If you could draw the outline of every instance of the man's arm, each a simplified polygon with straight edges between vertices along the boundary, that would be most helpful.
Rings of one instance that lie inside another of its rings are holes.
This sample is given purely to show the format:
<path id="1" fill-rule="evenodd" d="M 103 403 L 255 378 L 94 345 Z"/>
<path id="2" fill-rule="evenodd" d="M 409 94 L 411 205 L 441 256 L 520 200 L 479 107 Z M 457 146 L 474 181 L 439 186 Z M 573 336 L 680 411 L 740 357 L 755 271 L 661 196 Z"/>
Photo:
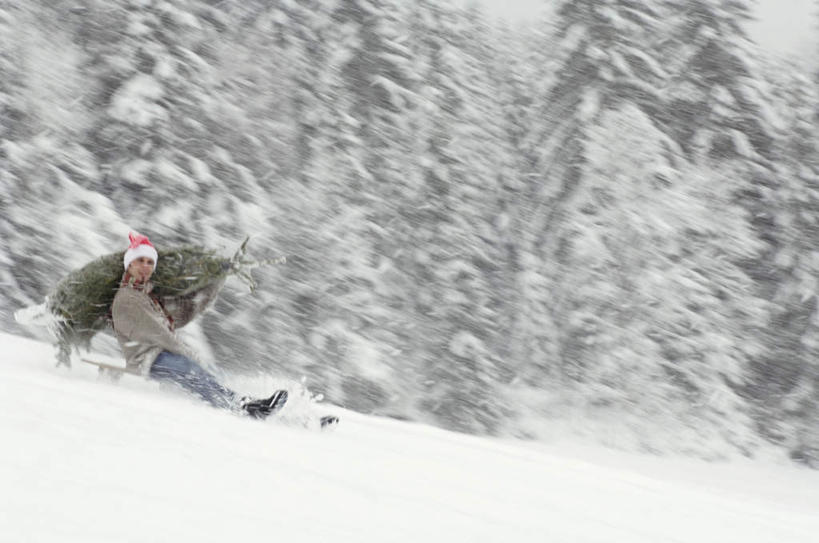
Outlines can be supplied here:
<path id="1" fill-rule="evenodd" d="M 174 324 L 177 329 L 183 327 L 204 311 L 215 299 L 225 282 L 224 278 L 200 289 L 181 297 L 168 297 L 163 299 L 166 310 L 170 313 L 174 320 Z"/>

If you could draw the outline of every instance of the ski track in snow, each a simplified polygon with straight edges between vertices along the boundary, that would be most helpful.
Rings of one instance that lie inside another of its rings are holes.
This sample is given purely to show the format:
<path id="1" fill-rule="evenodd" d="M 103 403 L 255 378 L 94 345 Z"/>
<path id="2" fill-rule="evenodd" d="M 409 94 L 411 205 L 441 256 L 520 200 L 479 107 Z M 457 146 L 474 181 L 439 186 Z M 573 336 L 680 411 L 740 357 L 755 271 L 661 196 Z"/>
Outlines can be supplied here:
<path id="1" fill-rule="evenodd" d="M 793 466 L 752 463 L 715 464 L 610 453 L 576 454 L 572 449 L 461 435 L 421 425 L 365 416 L 329 406 L 343 421 L 333 432 L 319 433 L 273 421 L 259 422 L 215 410 L 187 397 L 163 390 L 141 378 L 127 377 L 116 383 L 98 379 L 94 367 L 55 368 L 51 345 L 0 333 L 0 504 L 0 542 L 209 542 L 275 540 L 294 542 L 521 542 L 578 543 L 739 542 L 803 543 L 819 541 L 819 473 Z"/>

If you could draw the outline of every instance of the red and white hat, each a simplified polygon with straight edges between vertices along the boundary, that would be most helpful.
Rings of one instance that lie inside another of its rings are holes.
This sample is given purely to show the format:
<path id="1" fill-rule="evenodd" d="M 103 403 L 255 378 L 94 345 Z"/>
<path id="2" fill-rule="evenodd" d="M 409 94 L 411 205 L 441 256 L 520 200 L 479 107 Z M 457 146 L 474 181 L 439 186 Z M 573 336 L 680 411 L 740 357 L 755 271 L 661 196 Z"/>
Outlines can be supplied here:
<path id="1" fill-rule="evenodd" d="M 129 235 L 130 245 L 124 255 L 124 267 L 127 270 L 132 261 L 141 257 L 147 257 L 152 258 L 154 263 L 153 268 L 155 270 L 157 265 L 158 257 L 157 251 L 147 237 L 143 235 L 131 232 Z"/>

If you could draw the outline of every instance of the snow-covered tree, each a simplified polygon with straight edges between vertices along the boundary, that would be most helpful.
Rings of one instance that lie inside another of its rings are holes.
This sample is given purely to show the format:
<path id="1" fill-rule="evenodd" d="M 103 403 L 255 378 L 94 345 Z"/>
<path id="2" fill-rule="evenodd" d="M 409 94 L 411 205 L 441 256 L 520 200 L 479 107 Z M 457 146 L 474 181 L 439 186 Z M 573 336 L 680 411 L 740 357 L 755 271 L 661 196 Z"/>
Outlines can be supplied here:
<path id="1" fill-rule="evenodd" d="M 546 34 L 538 40 L 544 48 L 555 42 L 555 74 L 541 73 L 537 80 L 548 79 L 550 86 L 534 97 L 533 111 L 540 124 L 524 133 L 523 147 L 527 161 L 524 177 L 526 197 L 519 207 L 519 223 L 525 244 L 521 248 L 525 264 L 526 311 L 532 320 L 541 324 L 526 341 L 537 357 L 531 360 L 545 379 L 559 361 L 543 359 L 555 355 L 557 315 L 551 303 L 552 290 L 561 288 L 555 281 L 562 268 L 562 250 L 574 210 L 566 207 L 575 192 L 593 190 L 582 176 L 588 132 L 607 111 L 631 104 L 652 119 L 662 104 L 659 87 L 665 75 L 659 63 L 645 49 L 644 44 L 655 38 L 660 21 L 652 8 L 629 2 L 612 0 L 604 2 L 563 2 L 558 6 L 555 37 Z"/>
<path id="2" fill-rule="evenodd" d="M 698 158 L 710 157 L 719 160 L 735 158 L 757 162 L 771 160 L 776 120 L 769 114 L 764 88 L 759 87 L 758 61 L 754 46 L 748 37 L 744 25 L 750 20 L 750 7 L 748 1 L 726 0 L 693 0 L 682 3 L 672 3 L 667 11 L 670 36 L 663 46 L 669 68 L 675 76 L 669 89 L 667 122 L 676 140 L 689 154 Z"/>
<path id="3" fill-rule="evenodd" d="M 747 210 L 747 219 L 757 238 L 763 244 L 753 257 L 736 261 L 754 281 L 748 300 L 762 299 L 775 304 L 768 306 L 770 323 L 777 321 L 777 290 L 789 274 L 786 255 L 789 251 L 789 205 L 783 197 L 792 176 L 785 164 L 783 142 L 789 139 L 786 117 L 778 110 L 773 88 L 765 77 L 762 55 L 749 39 L 744 26 L 749 18 L 750 4 L 744 1 L 698 0 L 673 7 L 668 18 L 672 30 L 666 50 L 675 76 L 670 86 L 668 124 L 674 137 L 690 159 L 702 168 L 703 174 L 726 180 L 731 186 L 734 201 Z M 765 328 L 760 337 L 766 348 L 752 355 L 753 364 L 747 378 L 753 389 L 749 397 L 767 394 L 754 387 L 767 380 L 789 379 L 784 374 L 792 344 L 787 330 L 790 326 L 772 325 Z"/>
<path id="4" fill-rule="evenodd" d="M 282 216 L 271 217 L 272 240 L 293 257 L 279 280 L 273 280 L 269 306 L 277 309 L 264 312 L 267 321 L 276 310 L 284 312 L 279 330 L 271 333 L 284 366 L 291 374 L 301 372 L 320 384 L 329 399 L 364 411 L 390 407 L 397 413 L 402 399 L 416 396 L 400 372 L 410 364 L 396 356 L 408 327 L 395 307 L 390 307 L 387 298 L 401 303 L 401 274 L 390 262 L 397 249 L 394 210 L 402 204 L 397 172 L 411 171 L 410 134 L 403 126 L 402 114 L 407 110 L 399 95 L 393 104 L 391 94 L 409 83 L 395 8 L 391 3 L 346 1 L 333 3 L 271 5 L 254 28 L 280 55 L 276 65 L 288 83 L 276 82 L 290 92 L 278 98 L 293 118 L 292 132 L 284 134 L 290 153 L 275 177 L 265 182 Z"/>
<path id="5" fill-rule="evenodd" d="M 557 329 L 552 319 L 550 274 L 553 263 L 542 248 L 542 217 L 548 207 L 547 187 L 552 159 L 547 156 L 548 150 L 539 144 L 553 125 L 544 114 L 544 98 L 555 84 L 556 72 L 563 57 L 559 57 L 555 29 L 543 20 L 535 29 L 523 28 L 516 32 L 511 28 L 500 28 L 495 34 L 498 53 L 492 59 L 489 70 L 501 104 L 501 125 L 512 149 L 513 163 L 504 179 L 506 186 L 500 205 L 505 226 L 507 254 L 505 261 L 514 273 L 514 294 L 508 298 L 515 313 L 507 319 L 510 326 L 507 356 L 518 364 L 520 371 L 515 370 L 515 380 L 540 384 L 551 375 L 557 356 Z"/>
<path id="6" fill-rule="evenodd" d="M 549 79 L 550 86 L 534 98 L 533 111 L 540 124 L 528 132 L 524 144 L 528 168 L 524 171 L 528 203 L 521 223 L 526 244 L 522 249 L 527 261 L 527 287 L 533 294 L 528 312 L 538 322 L 542 323 L 540 334 L 526 340 L 532 347 L 555 343 L 552 323 L 561 318 L 550 309 L 549 289 L 557 287 L 550 276 L 560 270 L 564 227 L 571 218 L 563 204 L 578 190 L 588 190 L 580 172 L 585 161 L 584 147 L 588 132 L 606 111 L 631 103 L 654 121 L 662 107 L 661 89 L 666 73 L 644 44 L 656 41 L 661 23 L 655 9 L 647 5 L 628 1 L 608 0 L 604 2 L 585 1 L 560 3 L 556 11 L 554 38 L 547 32 L 540 40 L 544 48 L 554 43 L 555 73 L 542 73 L 538 80 Z M 540 347 L 537 352 L 551 354 L 547 349 Z"/>
<path id="7" fill-rule="evenodd" d="M 318 374 L 300 365 L 307 358 L 314 359 L 307 339 L 311 326 L 298 319 L 304 313 L 300 303 L 302 291 L 315 292 L 321 285 L 310 272 L 315 268 L 323 269 L 323 263 L 313 262 L 320 234 L 317 225 L 323 222 L 317 210 L 322 193 L 320 185 L 310 182 L 310 164 L 316 142 L 310 137 L 312 120 L 322 117 L 322 102 L 314 93 L 326 64 L 320 40 L 311 41 L 329 22 L 330 7 L 311 3 L 279 3 L 254 2 L 230 8 L 233 24 L 216 51 L 221 81 L 218 91 L 226 106 L 220 109 L 221 120 L 236 133 L 243 144 L 231 149 L 232 155 L 245 157 L 266 196 L 253 205 L 259 209 L 262 221 L 251 242 L 251 248 L 267 256 L 284 253 L 290 257 L 288 264 L 255 272 L 260 287 L 251 298 L 239 292 L 224 292 L 215 308 L 221 317 L 212 327 L 221 329 L 223 341 L 213 347 L 216 356 L 230 366 L 247 371 L 273 367 L 296 378 L 307 374 L 320 379 Z"/>
<path id="8" fill-rule="evenodd" d="M 810 429 L 819 414 L 819 367 L 816 363 L 819 345 L 817 330 L 819 315 L 816 294 L 819 262 L 815 248 L 819 240 L 819 146 L 819 134 L 816 129 L 815 105 L 819 99 L 816 87 L 808 75 L 801 73 L 798 65 L 777 63 L 766 68 L 772 92 L 771 108 L 788 128 L 784 136 L 777 140 L 776 167 L 781 184 L 775 195 L 776 204 L 774 219 L 779 228 L 774 232 L 776 249 L 774 258 L 777 274 L 772 311 L 766 339 L 769 349 L 756 361 L 750 395 L 758 407 L 758 417 L 763 434 L 777 442 L 784 442 L 794 456 L 811 463 L 819 463 L 819 443 Z"/>
<path id="9" fill-rule="evenodd" d="M 11 310 L 40 301 L 66 270 L 83 264 L 103 250 L 120 223 L 105 197 L 83 188 L 86 182 L 99 174 L 90 154 L 77 143 L 78 135 L 87 124 L 87 109 L 82 106 L 84 93 L 94 85 L 85 82 L 80 69 L 84 56 L 72 43 L 70 33 L 55 22 L 51 5 L 0 5 L 0 71 L 3 75 L 0 85 L 0 162 L 0 232 L 4 241 L 0 257 L 4 262 L 0 287 Z M 13 311 L 4 312 L 9 318 Z"/>
<path id="10" fill-rule="evenodd" d="M 504 332 L 510 327 L 504 294 L 510 292 L 513 278 L 504 275 L 507 268 L 500 232 L 504 224 L 501 206 L 504 176 L 511 161 L 502 131 L 490 121 L 498 117 L 500 110 L 491 89 L 487 60 L 477 38 L 484 28 L 478 19 L 470 21 L 459 12 L 427 2 L 416 3 L 410 27 L 410 40 L 418 83 L 419 106 L 409 115 L 415 131 L 416 165 L 424 184 L 407 194 L 402 216 L 406 249 L 397 256 L 396 263 L 415 280 L 409 293 L 416 335 L 426 338 L 415 354 L 428 381 L 424 410 L 452 428 L 495 430 L 501 418 L 498 402 L 493 402 L 497 385 L 504 380 L 510 360 L 503 360 L 503 344 L 510 339 Z"/>
<path id="11" fill-rule="evenodd" d="M 232 118 L 241 117 L 241 111 L 225 100 L 220 90 L 223 80 L 217 63 L 222 34 L 229 26 L 219 8 L 197 0 L 172 3 L 155 1 L 123 2 L 113 9 L 102 9 L 102 3 L 87 0 L 87 25 L 94 25 L 83 45 L 93 60 L 87 69 L 105 83 L 96 98 L 100 112 L 87 142 L 107 174 L 100 190 L 110 196 L 126 218 L 137 226 L 149 224 L 169 242 L 206 242 L 220 246 L 240 239 L 247 231 L 260 227 L 254 204 L 263 194 L 246 158 L 236 151 L 248 147 L 243 135 L 232 129 L 236 121 L 228 121 L 224 113 L 229 108 Z M 115 35 L 99 29 L 112 26 L 122 30 Z"/>
<path id="12" fill-rule="evenodd" d="M 624 411 L 628 417 L 648 418 L 689 437 L 684 447 L 707 449 L 717 437 L 741 448 L 754 444 L 749 408 L 736 391 L 746 383 L 750 358 L 762 349 L 757 337 L 767 315 L 764 304 L 748 296 L 752 281 L 735 262 L 753 256 L 761 245 L 745 221 L 745 210 L 733 203 L 729 184 L 723 181 L 718 188 L 678 156 L 671 141 L 634 105 L 605 113 L 587 140 L 582 189 L 575 192 L 566 208 L 578 210 L 569 216 L 562 254 L 565 267 L 553 302 L 560 316 L 562 373 L 592 408 L 606 405 L 606 412 Z"/>

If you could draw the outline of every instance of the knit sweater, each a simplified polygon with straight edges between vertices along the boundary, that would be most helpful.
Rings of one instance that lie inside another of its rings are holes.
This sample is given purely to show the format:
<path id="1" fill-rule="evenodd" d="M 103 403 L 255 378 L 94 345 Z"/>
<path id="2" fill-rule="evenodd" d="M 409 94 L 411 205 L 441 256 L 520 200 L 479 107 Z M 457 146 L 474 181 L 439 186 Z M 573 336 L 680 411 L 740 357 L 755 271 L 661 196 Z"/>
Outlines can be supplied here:
<path id="1" fill-rule="evenodd" d="M 175 334 L 173 320 L 158 301 L 150 295 L 154 285 L 150 281 L 142 285 L 126 274 L 112 304 L 112 317 L 115 334 L 126 360 L 127 371 L 147 375 L 158 355 L 163 351 L 184 355 L 195 360 L 196 356 L 191 349 L 179 340 Z"/>

